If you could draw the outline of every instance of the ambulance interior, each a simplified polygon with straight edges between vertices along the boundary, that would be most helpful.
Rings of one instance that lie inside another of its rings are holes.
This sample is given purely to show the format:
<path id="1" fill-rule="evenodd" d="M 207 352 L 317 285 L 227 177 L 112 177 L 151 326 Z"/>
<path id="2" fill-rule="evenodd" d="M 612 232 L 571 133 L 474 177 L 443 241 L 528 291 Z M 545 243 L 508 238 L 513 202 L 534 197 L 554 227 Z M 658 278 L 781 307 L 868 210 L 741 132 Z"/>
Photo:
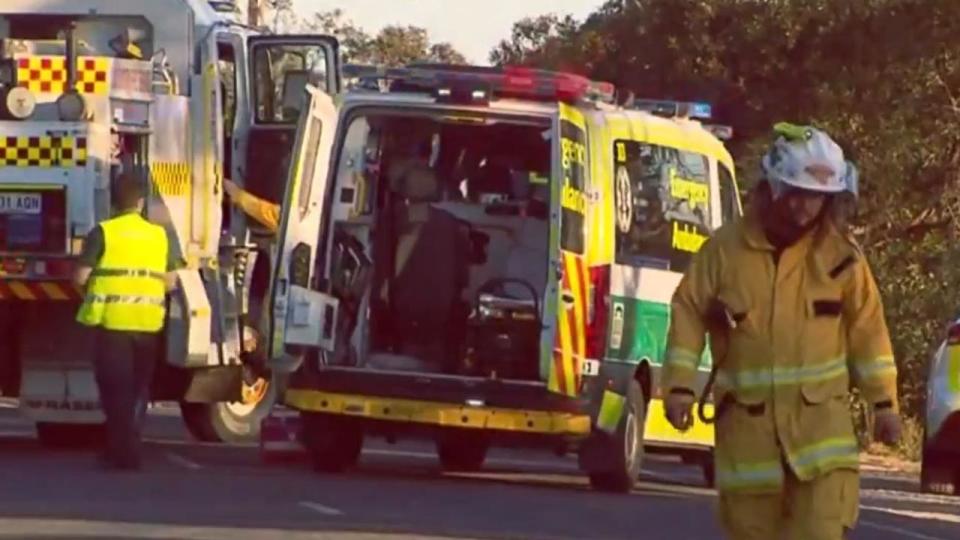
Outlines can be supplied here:
<path id="1" fill-rule="evenodd" d="M 333 241 L 329 252 L 331 288 L 341 302 L 337 351 L 329 363 L 382 370 L 540 380 L 541 317 L 549 264 L 551 125 L 549 119 L 425 114 L 418 115 L 370 114 L 352 118 L 339 151 L 333 211 Z"/>

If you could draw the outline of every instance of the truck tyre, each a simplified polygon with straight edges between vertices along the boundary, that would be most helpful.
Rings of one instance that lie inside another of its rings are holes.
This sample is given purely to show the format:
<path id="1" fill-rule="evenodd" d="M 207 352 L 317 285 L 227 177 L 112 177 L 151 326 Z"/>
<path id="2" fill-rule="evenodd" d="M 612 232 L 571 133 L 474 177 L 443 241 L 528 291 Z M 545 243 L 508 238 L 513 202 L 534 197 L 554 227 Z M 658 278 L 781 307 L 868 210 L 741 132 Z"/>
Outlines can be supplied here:
<path id="1" fill-rule="evenodd" d="M 262 379 L 251 386 L 244 386 L 244 402 L 228 403 L 196 403 L 180 402 L 181 416 L 190 434 L 200 442 L 241 443 L 258 441 L 261 421 L 268 415 L 276 400 L 278 394 L 276 390 L 278 383 L 276 379 L 269 381 Z"/>
<path id="2" fill-rule="evenodd" d="M 473 433 L 450 432 L 439 435 L 436 440 L 436 448 L 441 466 L 444 471 L 457 472 L 474 472 L 481 469 L 485 460 L 489 447 L 489 442 L 481 434 Z"/>
<path id="3" fill-rule="evenodd" d="M 327 473 L 337 473 L 342 472 L 355 466 L 361 455 L 363 443 L 363 432 L 359 424 L 347 417 L 314 413 L 301 413 L 304 445 L 310 455 L 315 471 Z"/>
<path id="4" fill-rule="evenodd" d="M 596 432 L 593 444 L 598 446 L 597 451 L 603 455 L 602 463 L 610 464 L 602 470 L 588 471 L 591 486 L 595 489 L 608 492 L 627 493 L 631 491 L 639 475 L 644 453 L 643 434 L 646 412 L 646 404 L 641 386 L 637 380 L 631 380 L 629 384 L 623 413 L 615 433 Z"/>
<path id="5" fill-rule="evenodd" d="M 77 424 L 38 422 L 36 426 L 37 438 L 42 447 L 53 449 L 81 449 L 92 448 L 103 444 L 105 434 L 104 424 Z"/>
<path id="6" fill-rule="evenodd" d="M 928 493 L 934 493 L 944 495 L 960 495 L 960 467 L 958 457 L 925 449 L 922 456 L 921 469 L 921 491 Z"/>

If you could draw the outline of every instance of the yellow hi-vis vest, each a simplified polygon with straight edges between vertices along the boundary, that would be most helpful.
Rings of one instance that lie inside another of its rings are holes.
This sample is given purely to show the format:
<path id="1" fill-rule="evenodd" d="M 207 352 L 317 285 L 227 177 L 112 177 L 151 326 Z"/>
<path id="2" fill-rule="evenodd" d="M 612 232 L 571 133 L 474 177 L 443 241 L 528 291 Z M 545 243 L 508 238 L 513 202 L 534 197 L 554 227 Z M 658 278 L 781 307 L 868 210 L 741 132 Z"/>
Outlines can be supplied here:
<path id="1" fill-rule="evenodd" d="M 167 265 L 168 241 L 165 230 L 161 227 L 150 223 L 136 213 L 130 213 L 100 223 L 104 237 L 104 248 L 100 261 L 92 271 L 85 298 L 76 317 L 79 323 L 89 326 L 99 326 L 109 330 L 122 331 L 157 332 L 162 329 L 165 313 L 165 273 Z"/>

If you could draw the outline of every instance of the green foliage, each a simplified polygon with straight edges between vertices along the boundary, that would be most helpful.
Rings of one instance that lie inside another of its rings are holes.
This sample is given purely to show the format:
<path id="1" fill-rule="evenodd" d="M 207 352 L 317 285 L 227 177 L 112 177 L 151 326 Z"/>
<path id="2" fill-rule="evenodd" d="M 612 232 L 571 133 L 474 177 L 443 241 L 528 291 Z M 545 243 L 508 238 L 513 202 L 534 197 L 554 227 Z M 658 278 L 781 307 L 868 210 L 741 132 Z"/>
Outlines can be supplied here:
<path id="1" fill-rule="evenodd" d="M 904 411 L 910 416 L 921 417 L 928 360 L 943 338 L 944 325 L 960 313 L 960 87 L 960 3 L 955 0 L 611 0 L 583 22 L 549 16 L 518 21 L 509 40 L 499 44 L 489 57 L 496 64 L 519 64 L 576 71 L 613 84 L 640 97 L 711 101 L 719 121 L 734 126 L 736 137 L 729 145 L 738 162 L 738 176 L 744 185 L 753 179 L 760 150 L 769 141 L 771 124 L 782 120 L 815 124 L 829 131 L 847 150 L 861 170 L 861 200 L 853 229 L 866 251 L 881 290 L 900 371 L 900 388 Z"/>
<path id="2" fill-rule="evenodd" d="M 331 11 L 316 13 L 306 20 L 297 19 L 293 26 L 297 31 L 312 32 L 334 35 L 339 39 L 343 56 L 346 62 L 395 66 L 400 66 L 419 61 L 441 62 L 461 64 L 466 63 L 466 58 L 447 42 L 432 43 L 425 29 L 414 26 L 389 25 L 383 28 L 375 35 L 371 35 L 346 17 L 341 9 L 336 9 Z"/>

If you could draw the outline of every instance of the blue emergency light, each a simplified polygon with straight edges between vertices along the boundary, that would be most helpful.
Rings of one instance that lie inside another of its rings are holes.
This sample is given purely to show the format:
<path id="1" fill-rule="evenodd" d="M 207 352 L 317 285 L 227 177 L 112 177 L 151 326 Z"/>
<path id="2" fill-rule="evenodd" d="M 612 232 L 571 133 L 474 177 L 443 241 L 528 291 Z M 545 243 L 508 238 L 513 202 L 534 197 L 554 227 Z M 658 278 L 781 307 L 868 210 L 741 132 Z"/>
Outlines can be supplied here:
<path id="1" fill-rule="evenodd" d="M 683 117 L 701 119 L 707 120 L 712 118 L 712 105 L 705 102 L 685 102 L 669 100 L 640 99 L 633 101 L 633 107 L 639 110 L 643 110 L 656 115 L 670 117 Z"/>
<path id="2" fill-rule="evenodd" d="M 712 107 L 709 103 L 701 102 L 690 103 L 689 115 L 691 118 L 710 119 L 712 118 Z"/>

